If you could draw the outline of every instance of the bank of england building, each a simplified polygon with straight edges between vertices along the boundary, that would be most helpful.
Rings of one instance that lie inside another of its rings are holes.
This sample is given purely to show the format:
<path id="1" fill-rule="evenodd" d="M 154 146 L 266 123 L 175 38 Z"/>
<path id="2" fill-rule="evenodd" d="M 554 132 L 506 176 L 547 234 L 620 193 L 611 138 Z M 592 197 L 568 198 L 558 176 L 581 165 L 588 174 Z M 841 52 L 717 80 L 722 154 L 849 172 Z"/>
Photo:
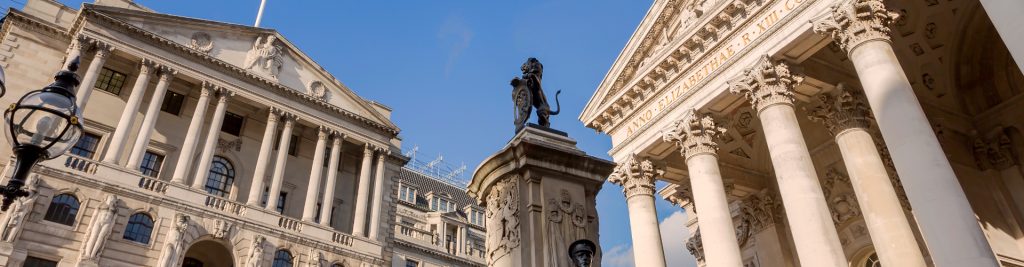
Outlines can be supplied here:
<path id="1" fill-rule="evenodd" d="M 664 198 L 686 209 L 689 214 L 690 239 L 664 241 L 684 244 L 703 266 L 1024 266 L 1024 176 L 1021 167 L 1024 145 L 1021 133 L 1024 45 L 1018 17 L 1024 7 L 1018 1 L 934 0 L 906 1 L 854 0 L 656 0 L 602 81 L 580 117 L 584 124 L 611 137 L 613 146 L 609 153 L 619 165 L 609 180 L 621 185 L 628 202 L 637 266 L 665 266 L 661 239 L 653 207 L 653 198 Z M 654 189 L 655 180 L 668 182 L 666 187 Z"/>

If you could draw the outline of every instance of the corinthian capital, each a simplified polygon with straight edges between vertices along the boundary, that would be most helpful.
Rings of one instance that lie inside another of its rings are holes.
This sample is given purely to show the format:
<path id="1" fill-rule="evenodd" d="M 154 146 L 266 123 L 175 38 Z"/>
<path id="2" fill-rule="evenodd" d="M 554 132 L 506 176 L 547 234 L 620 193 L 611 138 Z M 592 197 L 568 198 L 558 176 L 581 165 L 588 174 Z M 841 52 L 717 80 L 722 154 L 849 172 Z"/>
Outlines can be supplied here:
<path id="1" fill-rule="evenodd" d="M 812 121 L 824 124 L 830 133 L 835 136 L 847 129 L 859 128 L 866 129 L 870 127 L 870 122 L 872 117 L 869 106 L 864 102 L 861 93 L 845 88 L 845 85 L 840 83 L 833 92 L 823 93 L 818 96 L 818 105 L 808 111 L 808 118 Z"/>
<path id="2" fill-rule="evenodd" d="M 889 24 L 900 17 L 897 13 L 887 10 L 882 0 L 844 0 L 833 5 L 827 14 L 813 22 L 813 29 L 816 33 L 828 35 L 841 47 L 848 52 L 864 42 L 875 40 L 890 41 L 890 31 Z"/>
<path id="3" fill-rule="evenodd" d="M 733 93 L 741 94 L 745 95 L 758 112 L 772 105 L 779 104 L 792 105 L 794 100 L 794 95 L 793 91 L 795 86 L 803 81 L 802 75 L 792 74 L 787 63 L 772 61 L 767 55 L 763 55 L 751 68 L 747 69 L 740 75 L 728 81 L 729 90 Z"/>
<path id="4" fill-rule="evenodd" d="M 687 159 L 695 155 L 706 154 L 716 155 L 718 148 L 716 141 L 726 132 L 726 129 L 718 126 L 709 114 L 705 113 L 701 113 L 695 110 L 689 110 L 683 118 L 675 122 L 669 127 L 662 131 L 663 141 L 676 143 L 681 149 L 681 153 Z"/>
<path id="5" fill-rule="evenodd" d="M 653 196 L 656 177 L 664 174 L 664 171 L 655 167 L 653 163 L 648 159 L 642 158 L 634 154 L 628 157 L 625 162 L 620 163 L 609 177 L 609 181 L 615 184 L 622 186 L 625 197 L 628 199 L 634 196 L 643 195 Z"/>

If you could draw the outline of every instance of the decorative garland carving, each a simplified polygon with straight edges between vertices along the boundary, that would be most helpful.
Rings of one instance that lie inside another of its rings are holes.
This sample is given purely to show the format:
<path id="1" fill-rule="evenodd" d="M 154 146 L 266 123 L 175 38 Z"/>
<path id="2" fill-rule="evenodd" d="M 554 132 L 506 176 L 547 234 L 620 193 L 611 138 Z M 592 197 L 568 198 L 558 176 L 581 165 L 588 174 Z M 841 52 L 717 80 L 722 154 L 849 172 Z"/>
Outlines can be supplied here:
<path id="1" fill-rule="evenodd" d="M 850 53 L 856 47 L 868 41 L 879 40 L 887 42 L 891 41 L 889 24 L 900 18 L 898 13 L 887 10 L 883 2 L 879 0 L 845 0 L 830 6 L 830 11 L 813 23 L 813 30 L 817 33 L 830 36 L 843 49 Z"/>
<path id="2" fill-rule="evenodd" d="M 487 260 L 489 266 L 503 257 L 508 256 L 512 251 L 520 246 L 519 215 L 519 179 L 518 175 L 514 175 L 503 180 L 492 186 L 486 198 L 486 215 L 488 233 L 487 236 Z"/>
<path id="3" fill-rule="evenodd" d="M 702 154 L 709 154 L 717 157 L 718 146 L 717 142 L 726 131 L 724 127 L 719 127 L 708 113 L 701 113 L 696 110 L 691 109 L 683 118 L 675 122 L 669 127 L 662 131 L 663 141 L 675 143 L 680 147 L 681 153 L 687 160 L 694 156 Z"/>
<path id="4" fill-rule="evenodd" d="M 625 162 L 618 164 L 609 178 L 608 181 L 623 187 L 623 192 L 627 200 L 633 196 L 644 195 L 653 196 L 655 189 L 655 184 L 656 176 L 660 176 L 664 174 L 663 170 L 655 167 L 653 163 L 648 159 L 642 158 L 635 154 L 628 156 Z"/>
<path id="5" fill-rule="evenodd" d="M 759 232 L 774 224 L 776 218 L 783 218 L 779 215 L 781 208 L 781 202 L 776 201 L 776 195 L 766 189 L 752 195 L 740 202 L 741 222 L 739 225 L 748 225 L 749 229 L 748 234 L 754 234 Z"/>
<path id="6" fill-rule="evenodd" d="M 803 81 L 803 76 L 791 73 L 788 64 L 784 62 L 774 62 L 768 55 L 764 55 L 751 67 L 747 69 L 740 75 L 729 80 L 728 85 L 731 93 L 744 94 L 758 112 L 770 106 L 778 104 L 793 105 L 794 97 L 794 87 Z"/>
<path id="7" fill-rule="evenodd" d="M 322 101 L 326 101 L 328 96 L 327 88 L 322 82 L 318 81 L 312 81 L 308 86 L 307 90 L 309 95 L 317 99 Z"/>
<path id="8" fill-rule="evenodd" d="M 823 124 L 833 136 L 837 135 L 845 130 L 857 128 L 864 129 L 870 128 L 872 116 L 869 106 L 863 100 L 863 96 L 858 92 L 845 88 L 845 84 L 839 83 L 832 92 L 819 94 L 817 98 L 818 105 L 813 110 L 809 110 L 808 118 L 812 121 Z"/>
<path id="9" fill-rule="evenodd" d="M 833 167 L 826 171 L 825 179 L 822 184 L 824 196 L 828 204 L 834 222 L 837 226 L 841 225 L 849 220 L 861 215 L 861 211 L 859 205 L 848 176 Z"/>
<path id="10" fill-rule="evenodd" d="M 214 44 L 211 37 L 208 33 L 202 32 L 195 32 L 191 37 L 188 47 L 194 49 L 203 53 L 208 53 L 213 50 Z"/>
<path id="11" fill-rule="evenodd" d="M 691 253 L 698 262 L 704 262 L 705 258 L 703 247 L 701 232 L 699 226 L 692 236 L 687 240 L 686 245 L 687 250 Z"/>

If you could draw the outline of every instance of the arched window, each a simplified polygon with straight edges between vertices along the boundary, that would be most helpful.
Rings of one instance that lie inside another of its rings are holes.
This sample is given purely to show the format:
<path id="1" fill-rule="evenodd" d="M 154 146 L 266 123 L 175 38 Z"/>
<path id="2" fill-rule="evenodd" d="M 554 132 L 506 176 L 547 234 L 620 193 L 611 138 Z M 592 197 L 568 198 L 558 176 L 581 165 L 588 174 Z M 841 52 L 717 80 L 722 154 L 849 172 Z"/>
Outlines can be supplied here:
<path id="1" fill-rule="evenodd" d="M 151 216 L 144 213 L 136 213 L 131 215 L 127 224 L 123 237 L 125 239 L 145 244 L 149 243 L 151 236 L 154 222 Z"/>
<path id="2" fill-rule="evenodd" d="M 879 261 L 877 253 L 873 253 L 869 256 L 868 256 L 865 262 L 864 267 L 880 267 L 882 266 L 880 261 Z"/>
<path id="3" fill-rule="evenodd" d="M 286 250 L 278 250 L 275 254 L 274 260 L 271 267 L 292 267 L 292 260 L 293 258 L 291 253 Z"/>
<path id="4" fill-rule="evenodd" d="M 54 197 L 53 198 L 48 208 L 44 218 L 45 220 L 70 226 L 74 225 L 77 213 L 81 202 L 74 196 L 70 194 L 61 194 Z"/>
<path id="5" fill-rule="evenodd" d="M 205 188 L 207 192 L 213 195 L 221 197 L 228 197 L 234 179 L 235 173 L 233 166 L 227 159 L 219 156 L 215 156 L 212 162 Z"/>

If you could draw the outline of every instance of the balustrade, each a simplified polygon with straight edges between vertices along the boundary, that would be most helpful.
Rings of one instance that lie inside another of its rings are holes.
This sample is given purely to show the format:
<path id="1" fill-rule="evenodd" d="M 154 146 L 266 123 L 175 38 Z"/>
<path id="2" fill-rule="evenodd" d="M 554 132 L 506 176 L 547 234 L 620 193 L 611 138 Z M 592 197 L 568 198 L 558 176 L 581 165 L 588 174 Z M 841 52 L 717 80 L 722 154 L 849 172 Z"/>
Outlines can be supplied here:
<path id="1" fill-rule="evenodd" d="M 303 224 L 298 220 L 282 216 L 279 219 L 278 226 L 287 230 L 298 232 L 301 232 Z"/>
<path id="2" fill-rule="evenodd" d="M 244 215 L 246 210 L 246 206 L 240 203 L 238 203 L 225 199 L 210 195 L 206 196 L 205 206 L 216 209 L 240 216 Z"/>
<path id="3" fill-rule="evenodd" d="M 138 184 L 139 188 L 158 193 L 165 194 L 168 187 L 168 183 L 153 178 L 142 176 L 144 177 L 140 177 Z"/>
<path id="4" fill-rule="evenodd" d="M 90 159 L 71 154 L 65 154 L 66 159 L 64 165 L 66 167 L 72 170 L 89 174 L 95 174 L 97 167 L 97 163 Z"/>

